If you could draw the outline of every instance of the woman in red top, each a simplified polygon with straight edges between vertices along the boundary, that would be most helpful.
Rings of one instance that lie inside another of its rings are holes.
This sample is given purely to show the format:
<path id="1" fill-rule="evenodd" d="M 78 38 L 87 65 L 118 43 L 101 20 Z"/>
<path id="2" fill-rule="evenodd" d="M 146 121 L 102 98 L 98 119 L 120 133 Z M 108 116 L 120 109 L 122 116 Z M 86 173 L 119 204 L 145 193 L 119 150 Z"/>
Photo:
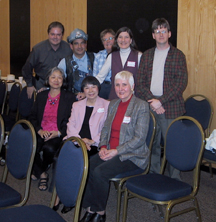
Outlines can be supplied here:
<path id="1" fill-rule="evenodd" d="M 115 75 L 115 89 L 118 99 L 112 100 L 109 105 L 107 117 L 101 133 L 99 146 L 100 150 L 99 153 L 92 157 L 89 164 L 89 174 L 83 201 L 83 207 L 88 209 L 81 221 L 82 222 L 103 222 L 106 220 L 105 211 L 109 190 L 109 180 L 119 174 L 124 172 L 136 170 L 138 168 L 145 169 L 148 163 L 149 155 L 149 151 L 145 141 L 147 135 L 149 123 L 149 104 L 133 95 L 134 83 L 133 74 L 127 71 L 121 71 Z"/>
<path id="2" fill-rule="evenodd" d="M 31 113 L 30 120 L 34 127 L 37 134 L 37 149 L 33 168 L 33 172 L 32 179 L 35 180 L 40 177 L 40 180 L 38 186 L 39 190 L 43 191 L 47 190 L 48 186 L 48 175 L 46 171 L 48 167 L 53 161 L 54 156 L 60 147 L 62 139 L 66 134 L 67 123 L 70 115 L 72 104 L 76 100 L 74 94 L 67 92 L 62 89 L 66 84 L 63 70 L 57 67 L 53 67 L 46 76 L 45 83 L 50 89 L 38 93 L 33 109 Z M 42 159 L 40 154 L 42 150 Z"/>

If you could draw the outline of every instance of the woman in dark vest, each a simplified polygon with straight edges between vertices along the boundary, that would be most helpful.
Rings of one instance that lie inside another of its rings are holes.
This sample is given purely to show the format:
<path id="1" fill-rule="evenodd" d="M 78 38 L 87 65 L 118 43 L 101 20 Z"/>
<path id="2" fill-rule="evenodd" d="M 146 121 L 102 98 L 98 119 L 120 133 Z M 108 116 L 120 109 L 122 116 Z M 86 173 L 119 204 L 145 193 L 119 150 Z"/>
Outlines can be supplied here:
<path id="1" fill-rule="evenodd" d="M 111 52 L 108 56 L 106 61 L 103 66 L 101 70 L 96 77 L 99 81 L 101 83 L 102 83 L 111 69 L 112 73 L 112 84 L 111 91 L 109 97 L 110 100 L 117 98 L 115 93 L 114 86 L 114 80 L 115 74 L 123 70 L 124 70 L 128 71 L 132 73 L 135 81 L 135 87 L 136 85 L 136 76 L 138 69 L 140 60 L 142 53 L 137 50 L 137 47 L 131 30 L 127 27 L 121 27 L 116 33 L 115 38 L 115 42 Z"/>

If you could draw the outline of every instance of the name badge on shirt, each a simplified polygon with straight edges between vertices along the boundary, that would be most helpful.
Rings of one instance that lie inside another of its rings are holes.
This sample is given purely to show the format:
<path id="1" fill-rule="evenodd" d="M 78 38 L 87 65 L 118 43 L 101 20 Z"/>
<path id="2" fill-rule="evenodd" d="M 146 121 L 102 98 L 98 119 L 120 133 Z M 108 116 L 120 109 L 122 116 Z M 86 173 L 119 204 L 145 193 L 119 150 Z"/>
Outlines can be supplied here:
<path id="1" fill-rule="evenodd" d="M 130 123 L 131 117 L 125 116 L 123 120 L 123 123 Z"/>
<path id="2" fill-rule="evenodd" d="M 135 67 L 135 62 L 133 61 L 128 61 L 127 64 L 128 67 Z"/>
<path id="3" fill-rule="evenodd" d="M 100 108 L 96 111 L 99 113 L 103 113 L 105 111 L 104 108 Z"/>

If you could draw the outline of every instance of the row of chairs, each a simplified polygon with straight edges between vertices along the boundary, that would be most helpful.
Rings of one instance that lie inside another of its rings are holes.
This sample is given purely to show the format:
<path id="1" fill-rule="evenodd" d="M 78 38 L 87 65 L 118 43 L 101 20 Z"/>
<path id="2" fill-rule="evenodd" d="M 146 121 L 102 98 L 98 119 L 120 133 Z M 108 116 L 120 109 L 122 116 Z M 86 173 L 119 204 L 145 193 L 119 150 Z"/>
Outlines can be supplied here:
<path id="1" fill-rule="evenodd" d="M 31 99 L 28 99 L 27 94 L 27 87 L 22 88 L 21 84 L 19 82 L 15 82 L 12 86 L 9 95 L 8 92 L 7 82 L 4 80 L 0 80 L 0 107 L 2 116 L 4 120 L 5 125 L 5 129 L 6 131 L 10 131 L 12 127 L 18 119 L 27 119 L 30 114 L 31 110 L 32 107 L 36 97 L 36 94 L 34 93 Z M 8 105 L 6 109 L 5 105 Z M 7 98 L 8 95 L 8 100 Z"/>
<path id="2" fill-rule="evenodd" d="M 125 197 L 124 206 L 123 219 L 125 222 L 126 218 L 127 200 L 133 197 L 141 197 L 145 200 L 158 205 L 167 205 L 165 219 L 165 221 L 169 221 L 169 219 L 179 214 L 189 212 L 187 211 L 195 210 L 197 214 L 197 217 L 201 222 L 198 204 L 195 196 L 198 190 L 199 172 L 199 168 L 202 157 L 202 154 L 204 150 L 204 142 L 205 140 L 203 128 L 195 119 L 187 116 L 183 116 L 174 120 L 168 129 L 165 141 L 165 149 L 161 171 L 161 174 L 147 174 L 149 166 L 145 172 L 136 172 L 134 176 L 134 172 L 129 172 L 125 175 L 119 175 L 111 180 L 118 184 L 117 187 L 118 192 L 117 205 L 117 217 L 116 221 L 119 221 L 121 197 L 122 192 L 125 192 L 124 197 Z M 163 175 L 165 164 L 167 161 L 176 168 L 183 171 L 190 170 L 194 170 L 193 186 L 187 184 L 167 177 Z M 190 208 L 171 215 L 171 211 L 174 205 L 189 200 L 193 200 L 196 205 Z M 155 129 L 155 120 L 153 115 L 151 114 L 149 131 L 147 138 L 147 143 L 151 150 Z M 123 185 L 126 180 L 126 189 L 123 189 Z M 164 186 L 162 186 L 160 181 L 164 181 Z M 148 194 L 147 198 L 144 194 Z M 172 189 L 169 188 L 172 184 Z M 175 200 L 176 197 L 179 201 Z M 140 173 L 142 175 L 136 175 Z"/>
<path id="3" fill-rule="evenodd" d="M 52 210 L 57 194 L 65 206 L 75 206 L 74 221 L 78 222 L 81 200 L 84 189 L 88 171 L 88 158 L 86 146 L 82 140 L 76 137 L 72 137 L 66 140 L 63 145 L 60 152 L 56 167 L 55 186 L 52 197 L 50 207 L 41 205 L 37 205 L 23 206 L 27 201 L 29 194 L 32 167 L 36 150 L 36 136 L 35 131 L 31 123 L 26 120 L 19 120 L 13 127 L 9 135 L 6 157 L 6 162 L 1 182 L 0 183 L 0 219 L 2 222 L 17 221 L 47 222 L 56 221 L 64 221 L 58 213 Z M 22 196 L 17 190 L 6 184 L 8 172 L 16 180 L 26 179 L 24 194 Z M 0 114 L 0 128 L 1 138 L 0 142 L 2 142 L 4 137 L 4 124 L 3 119 Z M 77 148 L 74 144 L 73 139 L 79 144 L 81 148 Z"/>
<path id="4" fill-rule="evenodd" d="M 210 127 L 213 115 L 213 109 L 211 103 L 208 98 L 200 94 L 196 94 L 189 97 L 185 100 L 185 105 L 186 111 L 185 115 L 174 120 L 168 129 L 166 136 L 164 153 L 161 170 L 160 174 L 148 174 L 150 164 L 144 172 L 129 172 L 126 174 L 118 175 L 110 180 L 117 184 L 116 185 L 118 195 L 117 200 L 117 206 L 116 221 L 119 222 L 120 218 L 121 200 L 122 193 L 124 192 L 124 198 L 123 221 L 126 222 L 127 212 L 127 206 L 129 198 L 137 197 L 152 203 L 154 207 L 158 205 L 161 217 L 163 214 L 161 211 L 161 205 L 167 205 L 165 217 L 165 221 L 169 221 L 171 218 L 183 213 L 195 210 L 198 221 L 201 221 L 201 216 L 197 200 L 195 196 L 198 190 L 200 164 L 203 162 L 208 163 L 211 171 L 211 163 L 216 163 L 216 155 L 204 149 L 205 141 L 205 137 L 210 136 Z M 183 182 L 177 181 L 171 178 L 164 176 L 164 170 L 167 162 L 181 171 L 193 170 L 194 173 L 192 186 Z M 172 209 L 176 204 L 184 202 L 192 199 L 194 206 L 188 208 L 175 213 L 171 214 Z M 148 136 L 152 136 L 151 140 L 147 139 L 147 143 L 151 152 L 155 128 L 155 120 L 153 115 L 151 114 Z M 126 181 L 125 189 L 122 188 Z"/>

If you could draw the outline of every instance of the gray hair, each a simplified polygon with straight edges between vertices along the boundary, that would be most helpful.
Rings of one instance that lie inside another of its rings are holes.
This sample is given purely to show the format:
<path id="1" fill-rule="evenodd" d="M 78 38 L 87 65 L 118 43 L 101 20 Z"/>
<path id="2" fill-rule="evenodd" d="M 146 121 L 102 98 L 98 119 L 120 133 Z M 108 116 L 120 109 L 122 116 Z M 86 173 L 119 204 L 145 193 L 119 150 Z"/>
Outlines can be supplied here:
<path id="1" fill-rule="evenodd" d="M 63 88 L 66 87 L 66 80 L 64 72 L 64 70 L 58 67 L 54 67 L 50 69 L 47 74 L 45 80 L 45 84 L 44 85 L 49 87 L 50 86 L 49 83 L 49 77 L 54 73 L 52 72 L 59 71 L 60 72 L 63 79 L 63 85 L 62 86 Z"/>

